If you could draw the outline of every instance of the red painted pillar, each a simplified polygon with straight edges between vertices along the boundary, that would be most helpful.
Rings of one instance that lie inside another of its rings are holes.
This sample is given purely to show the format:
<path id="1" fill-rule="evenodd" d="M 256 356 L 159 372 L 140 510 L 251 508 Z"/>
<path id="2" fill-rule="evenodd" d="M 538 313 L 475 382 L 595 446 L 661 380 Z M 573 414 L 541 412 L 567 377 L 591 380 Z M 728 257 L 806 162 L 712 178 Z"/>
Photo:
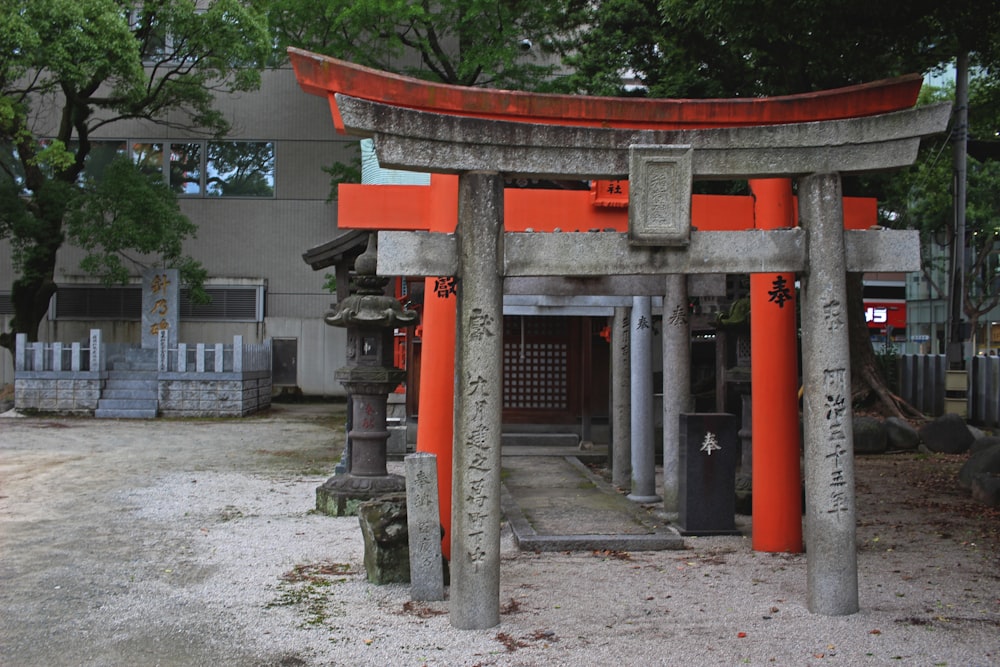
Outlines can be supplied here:
<path id="1" fill-rule="evenodd" d="M 437 458 L 440 520 L 445 532 L 442 542 L 444 556 L 450 559 L 451 528 L 452 467 L 456 304 L 455 277 L 425 277 L 424 302 L 422 324 L 421 361 L 416 451 L 435 454 Z M 458 177 L 434 174 L 432 178 L 428 212 L 429 230 L 435 232 L 454 233 L 457 221 Z"/>
<path id="2" fill-rule="evenodd" d="M 802 541 L 800 447 L 798 400 L 795 273 L 775 274 L 754 274 L 750 275 L 752 395 L 752 459 L 753 549 L 768 552 L 802 552 Z M 787 179 L 756 179 L 749 182 L 754 196 L 754 226 L 760 230 L 795 226 L 791 181 Z"/>

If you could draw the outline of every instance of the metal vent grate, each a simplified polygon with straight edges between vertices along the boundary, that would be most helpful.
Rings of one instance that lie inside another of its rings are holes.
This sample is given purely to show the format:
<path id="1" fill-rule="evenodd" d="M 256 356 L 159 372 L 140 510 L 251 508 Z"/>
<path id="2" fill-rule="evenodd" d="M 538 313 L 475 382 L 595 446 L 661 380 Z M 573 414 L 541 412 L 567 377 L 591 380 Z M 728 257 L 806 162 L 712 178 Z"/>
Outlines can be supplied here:
<path id="1" fill-rule="evenodd" d="M 142 297 L 141 288 L 137 286 L 111 287 L 94 286 L 59 286 L 55 302 L 55 319 L 115 320 L 136 321 L 141 320 Z M 189 290 L 182 289 L 180 295 L 180 316 L 182 320 L 203 321 L 261 321 L 263 289 L 253 286 L 213 286 L 205 289 L 211 298 L 210 304 L 202 305 L 191 303 Z"/>
<path id="2" fill-rule="evenodd" d="M 56 319 L 99 319 L 137 321 L 141 319 L 141 290 L 137 287 L 106 287 L 100 286 L 74 287 L 60 286 L 57 291 L 55 314 Z"/>
<path id="3" fill-rule="evenodd" d="M 182 288 L 180 298 L 180 316 L 182 320 L 225 320 L 258 321 L 258 289 L 254 287 L 246 287 L 222 288 L 213 287 L 204 289 L 211 298 L 211 302 L 203 305 L 191 302 L 189 290 Z"/>

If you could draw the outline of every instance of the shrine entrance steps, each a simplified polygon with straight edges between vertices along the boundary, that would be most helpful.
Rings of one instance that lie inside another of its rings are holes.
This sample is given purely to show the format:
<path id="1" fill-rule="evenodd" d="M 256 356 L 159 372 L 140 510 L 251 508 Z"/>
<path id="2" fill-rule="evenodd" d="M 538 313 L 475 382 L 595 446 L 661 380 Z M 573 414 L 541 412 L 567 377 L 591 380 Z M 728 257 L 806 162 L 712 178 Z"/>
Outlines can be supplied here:
<path id="1" fill-rule="evenodd" d="M 107 379 L 94 414 L 95 418 L 118 419 L 149 419 L 156 418 L 158 413 L 158 374 L 155 358 L 155 350 L 134 349 L 129 351 L 124 359 L 112 360 Z"/>

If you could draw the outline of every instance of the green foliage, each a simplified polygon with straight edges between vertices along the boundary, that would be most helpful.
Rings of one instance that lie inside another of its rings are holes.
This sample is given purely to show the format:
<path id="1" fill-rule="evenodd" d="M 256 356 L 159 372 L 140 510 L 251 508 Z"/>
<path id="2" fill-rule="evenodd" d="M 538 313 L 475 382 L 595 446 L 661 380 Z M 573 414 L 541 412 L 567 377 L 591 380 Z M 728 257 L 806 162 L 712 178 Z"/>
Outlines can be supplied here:
<path id="1" fill-rule="evenodd" d="M 323 171 L 330 176 L 330 194 L 327 201 L 333 201 L 337 199 L 338 193 L 338 186 L 342 183 L 360 183 L 362 178 L 360 145 L 354 144 L 355 153 L 349 162 L 335 162 L 329 166 L 323 167 Z"/>
<path id="2" fill-rule="evenodd" d="M 336 275 L 327 272 L 324 276 L 324 280 L 323 289 L 331 293 L 335 294 L 337 290 L 337 284 Z"/>
<path id="3" fill-rule="evenodd" d="M 176 197 L 162 181 L 144 174 L 129 158 L 121 157 L 111 162 L 98 182 L 86 186 L 66 219 L 66 232 L 69 240 L 87 253 L 80 265 L 86 272 L 99 277 L 109 284 L 126 282 L 136 266 L 144 266 L 150 256 L 156 262 L 166 266 L 189 265 L 194 261 L 183 257 L 182 240 L 196 236 L 196 227 L 181 213 Z"/>
<path id="4" fill-rule="evenodd" d="M 532 90 L 556 71 L 554 63 L 541 61 L 540 56 L 553 51 L 552 32 L 564 13 L 563 2 L 532 2 L 528 0 L 440 0 L 434 4 L 404 0 L 272 0 L 270 12 L 271 26 L 276 44 L 281 48 L 296 46 L 374 68 L 404 73 L 422 78 L 456 84 Z M 524 40 L 530 40 L 532 47 L 525 50 Z"/>
<path id="5" fill-rule="evenodd" d="M 632 74 L 650 97 L 718 97 L 774 95 L 809 91 L 874 80 L 911 72 L 923 72 L 950 60 L 962 49 L 976 53 L 983 64 L 995 52 L 1000 19 L 1000 9 L 995 4 L 969 0 L 942 3 L 931 0 L 912 0 L 902 12 L 897 4 L 864 0 L 674 0 L 606 0 L 579 4 L 578 22 L 591 28 L 566 60 L 574 71 L 560 83 L 565 91 L 598 94 L 622 94 L 622 74 Z"/>
<path id="6" fill-rule="evenodd" d="M 14 332 L 25 332 L 33 339 L 55 287 L 54 271 L 59 247 L 68 239 L 86 251 L 81 268 L 113 283 L 125 280 L 137 265 L 154 263 L 178 267 L 197 298 L 208 299 L 201 285 L 207 272 L 182 251 L 183 240 L 194 236 L 195 227 L 180 214 L 175 197 L 160 184 L 151 182 L 125 159 L 110 163 L 98 182 L 84 176 L 92 149 L 91 137 L 95 131 L 121 120 L 136 119 L 179 126 L 210 136 L 226 133 L 228 124 L 213 104 L 217 92 L 251 90 L 259 85 L 260 69 L 273 51 L 265 14 L 254 0 L 160 0 L 140 3 L 117 0 L 5 0 L 0 19 L 0 239 L 9 239 L 18 276 L 12 287 L 15 315 L 11 332 L 0 333 L 0 344 L 9 346 Z M 250 176 L 240 180 L 239 171 L 230 186 L 255 191 L 266 185 Z"/>

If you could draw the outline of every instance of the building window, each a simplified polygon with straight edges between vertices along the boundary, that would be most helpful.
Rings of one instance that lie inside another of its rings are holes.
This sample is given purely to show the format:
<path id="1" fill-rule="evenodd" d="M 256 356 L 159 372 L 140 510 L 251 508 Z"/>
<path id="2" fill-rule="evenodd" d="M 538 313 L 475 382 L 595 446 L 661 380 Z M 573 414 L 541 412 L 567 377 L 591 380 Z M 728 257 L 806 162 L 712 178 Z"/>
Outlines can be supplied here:
<path id="1" fill-rule="evenodd" d="M 178 194 L 198 196 L 203 193 L 202 183 L 204 152 L 202 143 L 170 143 L 169 183 L 172 190 Z"/>
<path id="2" fill-rule="evenodd" d="M 266 197 L 274 197 L 274 147 L 272 143 L 264 142 L 208 142 L 206 166 L 207 176 L 205 192 L 209 196 Z"/>
<path id="3" fill-rule="evenodd" d="M 234 141 L 149 142 L 133 140 L 129 141 L 93 141 L 87 159 L 83 175 L 88 178 L 99 179 L 115 156 L 127 154 L 143 173 L 158 179 L 162 178 L 176 194 L 186 197 L 216 197 L 273 198 L 275 194 L 275 151 L 273 142 Z"/>
<path id="4" fill-rule="evenodd" d="M 0 292 L 0 315 L 10 315 L 14 314 L 14 309 L 10 292 Z"/>

